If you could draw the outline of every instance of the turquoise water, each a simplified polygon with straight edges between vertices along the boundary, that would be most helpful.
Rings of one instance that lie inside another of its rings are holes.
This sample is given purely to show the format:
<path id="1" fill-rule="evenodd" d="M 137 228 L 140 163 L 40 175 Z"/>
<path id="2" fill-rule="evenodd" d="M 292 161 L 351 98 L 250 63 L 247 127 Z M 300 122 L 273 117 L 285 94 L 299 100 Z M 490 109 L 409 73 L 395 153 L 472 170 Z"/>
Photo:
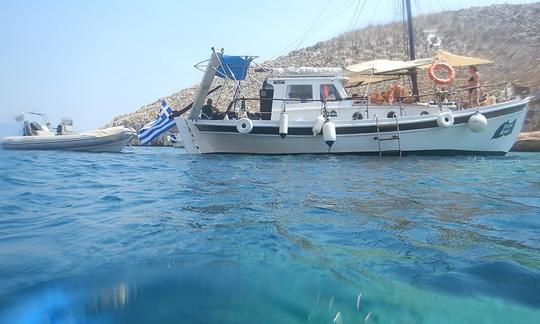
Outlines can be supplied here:
<path id="1" fill-rule="evenodd" d="M 122 154 L 0 151 L 0 323 L 308 323 L 447 323 L 540 323 L 540 154 L 512 154 L 498 158 L 452 157 L 419 157 L 299 156 L 240 156 L 230 155 L 188 156 L 173 148 L 129 148 Z"/>

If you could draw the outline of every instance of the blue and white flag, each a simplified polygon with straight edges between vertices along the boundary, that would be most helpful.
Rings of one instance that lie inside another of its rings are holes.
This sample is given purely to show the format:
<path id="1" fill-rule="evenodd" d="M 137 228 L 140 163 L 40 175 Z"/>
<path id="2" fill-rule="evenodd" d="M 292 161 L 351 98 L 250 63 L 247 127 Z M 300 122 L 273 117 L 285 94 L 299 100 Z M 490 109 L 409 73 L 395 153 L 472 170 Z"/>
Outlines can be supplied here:
<path id="1" fill-rule="evenodd" d="M 175 123 L 174 119 L 169 119 L 169 117 L 173 111 L 172 109 L 164 99 L 157 119 L 145 125 L 139 130 L 138 137 L 141 145 L 145 145 L 155 138 L 159 136 L 174 127 Z"/>

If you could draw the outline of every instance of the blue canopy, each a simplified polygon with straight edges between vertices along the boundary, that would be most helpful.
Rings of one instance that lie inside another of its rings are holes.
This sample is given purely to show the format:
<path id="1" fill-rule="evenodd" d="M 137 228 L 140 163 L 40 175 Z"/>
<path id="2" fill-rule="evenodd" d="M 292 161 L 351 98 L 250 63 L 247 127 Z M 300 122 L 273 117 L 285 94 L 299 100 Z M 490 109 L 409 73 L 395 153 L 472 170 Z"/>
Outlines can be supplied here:
<path id="1" fill-rule="evenodd" d="M 219 55 L 221 65 L 220 63 L 216 70 L 216 76 L 223 78 L 226 78 L 234 80 L 245 80 L 250 64 L 254 57 L 252 56 L 239 56 Z"/>

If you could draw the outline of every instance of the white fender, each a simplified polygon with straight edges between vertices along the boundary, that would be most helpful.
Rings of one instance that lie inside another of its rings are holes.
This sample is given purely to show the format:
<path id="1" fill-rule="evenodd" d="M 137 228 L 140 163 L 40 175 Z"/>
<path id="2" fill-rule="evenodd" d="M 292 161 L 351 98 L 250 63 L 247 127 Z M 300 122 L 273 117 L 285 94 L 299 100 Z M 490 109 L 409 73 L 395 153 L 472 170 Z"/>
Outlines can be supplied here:
<path id="1" fill-rule="evenodd" d="M 286 111 L 282 111 L 280 114 L 279 123 L 279 134 L 283 140 L 287 135 L 288 133 L 288 114 Z"/>
<path id="2" fill-rule="evenodd" d="M 334 143 L 335 143 L 336 139 L 336 132 L 335 125 L 332 121 L 328 121 L 323 124 L 322 130 L 323 132 L 323 137 L 326 144 L 331 148 Z"/>
<path id="3" fill-rule="evenodd" d="M 316 119 L 313 126 L 312 131 L 314 136 L 318 135 L 321 132 L 325 119 L 323 115 L 319 115 Z"/>
<path id="4" fill-rule="evenodd" d="M 240 119 L 239 119 L 236 126 L 239 133 L 241 133 L 246 134 L 251 132 L 253 128 L 253 124 L 251 120 L 248 118 L 242 118 Z"/>
<path id="5" fill-rule="evenodd" d="M 440 113 L 437 118 L 437 123 L 439 127 L 448 127 L 453 125 L 454 123 L 454 119 L 453 115 L 449 112 L 442 112 L 444 113 Z"/>
<path id="6" fill-rule="evenodd" d="M 480 113 L 481 112 L 477 112 L 471 116 L 468 121 L 468 126 L 471 131 L 477 133 L 479 133 L 485 130 L 487 126 L 488 122 L 485 116 Z"/>

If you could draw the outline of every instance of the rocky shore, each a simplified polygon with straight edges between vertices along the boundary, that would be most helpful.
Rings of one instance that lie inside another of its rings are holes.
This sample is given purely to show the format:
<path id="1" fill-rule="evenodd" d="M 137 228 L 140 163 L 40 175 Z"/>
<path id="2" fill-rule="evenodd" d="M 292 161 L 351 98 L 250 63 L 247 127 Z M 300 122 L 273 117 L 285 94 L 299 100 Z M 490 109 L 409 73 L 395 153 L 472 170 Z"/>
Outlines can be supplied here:
<path id="1" fill-rule="evenodd" d="M 534 132 L 522 132 L 519 137 L 517 141 L 512 148 L 511 151 L 520 152 L 540 152 L 540 131 L 536 131 Z"/>
<path id="2" fill-rule="evenodd" d="M 517 5 L 496 5 L 485 7 L 480 7 L 420 16 L 415 18 L 415 26 L 417 57 L 431 57 L 433 53 L 427 44 L 425 30 L 436 30 L 442 41 L 442 49 L 459 54 L 491 59 L 495 63 L 480 67 L 481 83 L 488 84 L 509 81 L 533 89 L 540 89 L 540 25 L 537 20 L 540 15 L 540 2 L 531 4 Z M 359 62 L 375 59 L 388 59 L 405 60 L 404 35 L 401 22 L 390 24 L 369 26 L 365 28 L 343 34 L 332 39 L 318 43 L 312 46 L 295 50 L 274 60 L 258 63 L 266 67 L 295 67 L 302 66 L 325 67 L 340 67 Z M 141 107 L 132 113 L 115 117 L 107 126 L 124 125 L 137 129 L 155 118 L 160 108 L 161 99 Z M 165 98 L 174 109 L 180 109 L 192 102 L 198 86 L 193 86 L 179 91 Z M 531 105 L 523 131 L 540 131 L 540 108 L 538 101 Z M 231 84 L 211 96 L 216 104 L 223 109 L 227 106 L 234 90 Z M 433 84 L 428 80 L 426 71 L 419 71 L 420 92 L 428 93 L 433 91 Z M 460 85 L 466 81 L 467 75 L 465 69 L 459 68 L 457 72 L 457 78 L 454 84 Z M 245 87 L 245 96 L 255 96 L 259 93 L 256 84 Z M 503 99 L 506 90 L 499 88 L 487 89 L 491 93 Z M 259 79 L 264 79 L 265 75 L 255 75 Z M 359 94 L 366 90 L 359 89 Z M 161 144 L 161 140 L 153 144 Z"/>

